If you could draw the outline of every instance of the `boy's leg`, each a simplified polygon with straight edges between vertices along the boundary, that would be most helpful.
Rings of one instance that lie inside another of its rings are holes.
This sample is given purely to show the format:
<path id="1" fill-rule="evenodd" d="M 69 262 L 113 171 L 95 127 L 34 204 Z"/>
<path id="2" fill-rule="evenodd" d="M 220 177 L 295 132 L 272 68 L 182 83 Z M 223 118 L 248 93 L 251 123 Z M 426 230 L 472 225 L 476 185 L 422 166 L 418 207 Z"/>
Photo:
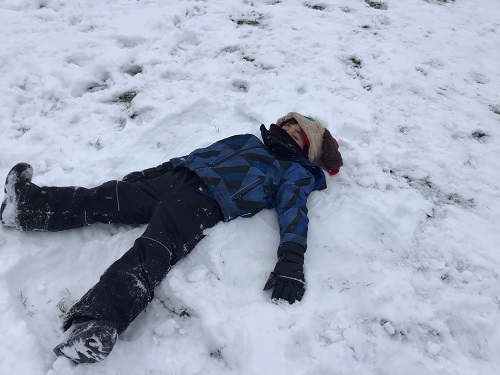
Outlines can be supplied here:
<path id="1" fill-rule="evenodd" d="M 44 231 L 57 231 L 82 227 L 96 222 L 109 223 L 136 224 L 144 224 L 148 223 L 157 204 L 171 193 L 172 185 L 171 172 L 154 179 L 131 183 L 120 181 L 110 181 L 94 188 L 72 187 L 40 187 L 30 182 L 33 171 L 29 164 L 20 163 L 9 172 L 5 185 L 5 198 L 2 204 L 3 224 L 27 231 L 33 230 Z M 4 220 L 8 213 L 9 219 Z"/>
<path id="2" fill-rule="evenodd" d="M 116 201 L 116 181 L 109 181 L 97 187 L 89 189 L 81 187 L 40 187 L 30 182 L 25 185 L 17 197 L 17 212 L 15 222 L 17 228 L 26 231 L 58 231 L 82 227 L 97 222 L 109 223 L 120 222 Z"/>
<path id="3" fill-rule="evenodd" d="M 80 324 L 87 321 L 91 324 L 98 321 L 115 328 L 117 333 L 122 333 L 153 298 L 155 288 L 165 276 L 172 266 L 190 252 L 203 237 L 203 229 L 211 227 L 224 218 L 216 201 L 201 194 L 200 189 L 204 186 L 201 180 L 192 172 L 179 172 L 171 175 L 172 194 L 156 207 L 148 226 L 143 235 L 136 240 L 132 248 L 106 270 L 97 284 L 86 293 L 69 311 L 65 317 L 63 325 L 64 330 L 69 329 L 73 323 Z M 75 341 L 74 337 L 55 348 L 56 355 L 66 355 L 68 347 Z M 82 358 L 74 356 L 70 358 L 77 362 L 85 362 Z M 102 360 L 109 352 L 97 358 Z"/>

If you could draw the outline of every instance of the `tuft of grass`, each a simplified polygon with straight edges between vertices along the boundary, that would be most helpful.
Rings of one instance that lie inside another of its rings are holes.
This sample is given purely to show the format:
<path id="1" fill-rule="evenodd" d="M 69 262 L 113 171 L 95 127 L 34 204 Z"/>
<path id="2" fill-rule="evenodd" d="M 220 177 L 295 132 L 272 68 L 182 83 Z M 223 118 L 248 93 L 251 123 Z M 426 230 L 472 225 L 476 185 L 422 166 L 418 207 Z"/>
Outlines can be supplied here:
<path id="1" fill-rule="evenodd" d="M 429 178 L 430 178 L 430 176 L 420 179 L 415 179 L 415 180 L 410 177 L 406 175 L 401 176 L 404 178 L 409 185 L 411 185 L 412 182 L 414 182 L 418 185 L 416 186 L 426 186 L 429 188 L 433 188 L 433 185 Z M 393 173 L 391 170 L 391 174 Z"/>
<path id="2" fill-rule="evenodd" d="M 20 300 L 24 308 L 27 312 L 28 316 L 32 317 L 36 314 L 37 310 L 38 309 L 33 309 L 34 307 L 34 305 L 30 305 L 28 302 L 28 297 L 23 295 L 23 292 L 21 291 L 19 296 L 19 300 Z"/>
<path id="3" fill-rule="evenodd" d="M 58 315 L 60 319 L 62 319 L 74 304 L 77 300 L 72 300 L 69 298 L 71 294 L 68 288 L 65 288 L 66 290 L 67 297 L 64 297 L 59 300 L 59 302 L 57 302 L 56 306 L 59 311 Z M 51 302 L 53 301 L 48 301 Z"/>
<path id="4" fill-rule="evenodd" d="M 442 5 L 444 4 L 453 3 L 456 1 L 454 0 L 425 0 L 426 2 L 436 4 Z"/>
<path id="5" fill-rule="evenodd" d="M 68 311 L 70 307 L 67 299 L 66 298 L 62 298 L 56 305 L 59 310 L 59 314 L 58 314 L 60 318 L 64 316 Z"/>
<path id="6" fill-rule="evenodd" d="M 239 19 L 241 20 L 236 20 L 237 25 L 241 26 L 242 25 L 255 26 L 259 26 L 260 24 L 261 23 L 257 20 Z"/>
<path id="7" fill-rule="evenodd" d="M 420 67 L 416 67 L 415 70 L 422 74 L 422 75 L 427 76 L 428 74 L 426 70 L 424 68 Z"/>
<path id="8" fill-rule="evenodd" d="M 410 133 L 410 129 L 408 127 L 404 126 L 399 126 L 399 128 L 398 129 L 401 134 L 408 135 Z"/>
<path id="9" fill-rule="evenodd" d="M 387 10 L 387 8 L 388 8 L 386 4 L 382 2 L 370 0 L 365 0 L 365 3 L 374 9 L 381 10 Z"/>
<path id="10" fill-rule="evenodd" d="M 130 104 L 137 94 L 135 91 L 129 91 L 122 94 L 115 100 L 116 102 Z"/>
<path id="11" fill-rule="evenodd" d="M 125 73 L 131 76 L 134 76 L 143 72 L 143 70 L 141 66 L 132 66 L 128 69 L 127 69 Z"/>
<path id="12" fill-rule="evenodd" d="M 172 308 L 169 307 L 164 300 L 160 299 L 157 300 L 162 304 L 164 308 L 173 314 L 177 315 L 178 316 L 181 318 L 190 318 L 191 316 L 189 312 L 188 312 L 186 308 L 182 307 L 178 309 Z"/>
<path id="13" fill-rule="evenodd" d="M 98 138 L 95 142 L 89 141 L 89 145 L 97 149 L 95 150 L 99 150 L 98 151 L 104 147 L 100 141 L 100 137 L 98 137 Z"/>
<path id="14" fill-rule="evenodd" d="M 166 308 L 170 311 L 181 318 L 190 318 L 191 316 L 187 310 L 188 309 L 182 308 L 177 310 L 173 309 L 170 309 Z"/>
<path id="15" fill-rule="evenodd" d="M 235 91 L 245 92 L 245 93 L 249 91 L 249 88 L 247 83 L 243 81 L 237 80 L 233 82 L 232 85 L 234 87 Z"/>
<path id="16" fill-rule="evenodd" d="M 471 136 L 477 139 L 481 139 L 488 136 L 487 135 L 485 132 L 484 132 L 480 130 L 475 130 L 477 131 L 472 132 Z"/>
<path id="17" fill-rule="evenodd" d="M 244 56 L 241 58 L 245 61 L 250 62 L 254 62 L 255 60 L 256 59 L 248 56 Z"/>
<path id="18" fill-rule="evenodd" d="M 480 143 L 485 143 L 490 135 L 487 133 L 481 130 L 477 130 L 473 132 L 472 131 L 471 136 Z"/>
<path id="19" fill-rule="evenodd" d="M 359 69 L 362 67 L 362 61 L 354 56 L 349 59 L 349 60 L 351 64 L 354 68 Z"/>
<path id="20" fill-rule="evenodd" d="M 322 11 L 326 9 L 326 6 L 323 4 L 318 4 L 304 3 L 304 6 L 311 9 L 316 10 Z"/>
<path id="21" fill-rule="evenodd" d="M 216 350 L 215 350 L 210 353 L 210 357 L 217 359 L 221 359 L 223 358 L 222 351 L 220 348 Z"/>
<path id="22" fill-rule="evenodd" d="M 475 199 L 474 198 L 470 198 L 468 199 L 461 196 L 455 193 L 451 193 L 446 195 L 444 202 L 448 204 L 452 204 L 460 206 L 463 208 L 472 208 L 476 207 L 477 204 Z"/>
<path id="23" fill-rule="evenodd" d="M 239 46 L 232 45 L 234 46 L 230 46 L 224 47 L 221 51 L 221 53 L 233 53 L 241 50 Z"/>
<path id="24" fill-rule="evenodd" d="M 94 92 L 101 91 L 107 89 L 107 85 L 104 83 L 93 83 L 89 85 L 86 91 L 89 92 Z"/>
<path id="25" fill-rule="evenodd" d="M 234 22 L 239 26 L 252 26 L 256 27 L 261 25 L 260 21 L 264 18 L 263 15 L 255 12 L 251 12 L 250 14 L 244 15 L 238 18 L 229 18 Z"/>
<path id="26" fill-rule="evenodd" d="M 18 131 L 22 134 L 23 134 L 29 131 L 30 129 L 29 127 L 25 125 L 22 125 L 18 128 L 15 129 Z"/>

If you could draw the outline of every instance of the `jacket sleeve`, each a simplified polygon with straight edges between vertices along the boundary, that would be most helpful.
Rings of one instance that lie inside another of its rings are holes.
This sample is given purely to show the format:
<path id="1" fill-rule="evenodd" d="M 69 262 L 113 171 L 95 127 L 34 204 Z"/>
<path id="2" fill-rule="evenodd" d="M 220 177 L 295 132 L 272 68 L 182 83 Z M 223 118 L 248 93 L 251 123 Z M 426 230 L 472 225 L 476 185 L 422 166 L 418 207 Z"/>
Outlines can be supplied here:
<path id="1" fill-rule="evenodd" d="M 291 168 L 286 171 L 281 180 L 276 196 L 276 207 L 281 235 L 280 246 L 286 242 L 293 242 L 302 245 L 306 250 L 307 246 L 307 236 L 309 220 L 308 218 L 307 199 L 309 195 L 314 189 L 315 180 L 313 176 L 303 169 Z"/>

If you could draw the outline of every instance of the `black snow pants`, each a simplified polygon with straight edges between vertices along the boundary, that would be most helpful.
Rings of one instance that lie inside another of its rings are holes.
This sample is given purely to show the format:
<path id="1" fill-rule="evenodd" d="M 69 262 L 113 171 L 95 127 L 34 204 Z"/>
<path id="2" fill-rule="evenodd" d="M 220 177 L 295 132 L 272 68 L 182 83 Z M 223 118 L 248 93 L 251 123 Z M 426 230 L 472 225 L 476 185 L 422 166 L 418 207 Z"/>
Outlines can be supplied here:
<path id="1" fill-rule="evenodd" d="M 189 253 L 203 237 L 203 230 L 213 226 L 224 218 L 217 201 L 200 193 L 205 186 L 201 179 L 190 170 L 172 171 L 153 179 L 129 183 L 121 181 L 110 181 L 91 189 L 79 187 L 39 187 L 30 183 L 19 195 L 17 219 L 23 230 L 57 231 L 85 226 L 96 222 L 132 224 L 148 224 L 147 228 L 128 251 L 105 271 L 96 285 L 89 290 L 68 312 L 64 318 L 63 327 L 66 331 L 74 320 L 104 320 L 114 325 L 121 334 L 153 298 L 155 288 L 162 280 L 173 265 Z"/>

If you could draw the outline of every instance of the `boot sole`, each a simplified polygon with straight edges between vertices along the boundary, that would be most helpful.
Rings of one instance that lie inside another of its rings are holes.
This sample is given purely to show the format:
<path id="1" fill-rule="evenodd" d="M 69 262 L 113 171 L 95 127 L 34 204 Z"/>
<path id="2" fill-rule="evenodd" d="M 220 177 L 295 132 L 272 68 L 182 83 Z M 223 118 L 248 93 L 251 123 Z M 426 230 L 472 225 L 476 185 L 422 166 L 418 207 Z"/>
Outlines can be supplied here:
<path id="1" fill-rule="evenodd" d="M 4 186 L 4 195 L 5 197 L 0 207 L 0 222 L 5 226 L 17 228 L 18 226 L 16 222 L 17 210 L 18 209 L 7 206 L 13 205 L 17 205 L 17 196 L 20 190 L 20 185 L 30 182 L 33 176 L 33 169 L 31 165 L 27 163 L 18 163 L 10 170 L 6 178 Z M 8 213 L 8 219 L 5 218 L 4 213 Z"/>
<path id="2" fill-rule="evenodd" d="M 56 346 L 53 350 L 56 355 L 68 358 L 76 364 L 85 363 L 95 363 L 104 360 L 110 353 L 113 348 L 117 338 L 116 330 L 110 330 L 109 327 L 100 326 L 102 327 L 95 327 L 93 332 L 86 330 L 76 331 L 74 337 L 70 336 L 68 340 Z"/>

